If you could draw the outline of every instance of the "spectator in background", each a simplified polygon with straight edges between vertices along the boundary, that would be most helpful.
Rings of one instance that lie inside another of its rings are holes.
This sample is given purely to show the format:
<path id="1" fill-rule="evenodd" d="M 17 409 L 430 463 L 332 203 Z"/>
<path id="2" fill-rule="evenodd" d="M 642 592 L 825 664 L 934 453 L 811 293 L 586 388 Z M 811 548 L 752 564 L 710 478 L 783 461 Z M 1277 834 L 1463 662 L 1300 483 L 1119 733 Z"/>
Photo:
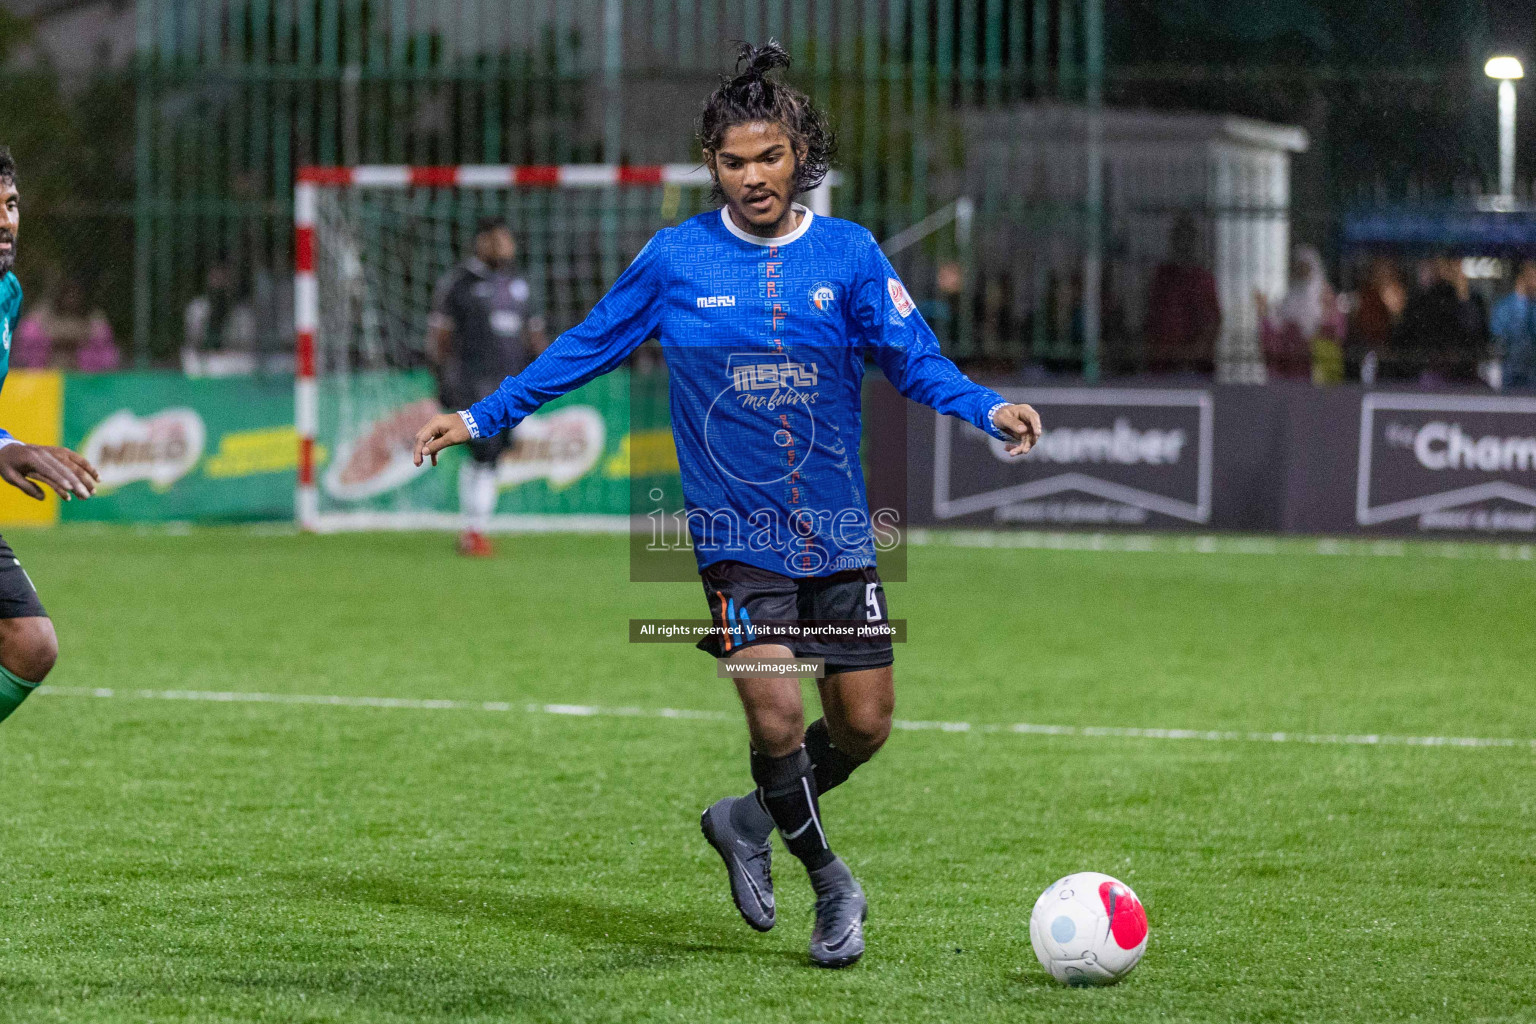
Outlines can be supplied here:
<path id="1" fill-rule="evenodd" d="M 1267 373 L 1270 378 L 1309 381 L 1318 384 L 1340 383 L 1343 378 L 1343 354 L 1340 342 L 1344 325 L 1336 294 L 1326 280 L 1321 258 L 1315 247 L 1304 245 L 1295 247 L 1289 269 L 1287 290 L 1279 305 L 1271 313 L 1266 295 L 1257 291 L 1254 296 L 1260 322 L 1260 337 Z"/>
<path id="2" fill-rule="evenodd" d="M 1421 290 L 1410 298 L 1403 314 L 1402 335 L 1409 359 L 1419 367 L 1419 382 L 1426 384 L 1471 384 L 1479 382 L 1478 365 L 1486 349 L 1487 317 L 1481 299 L 1474 295 L 1458 260 L 1446 254 L 1420 265 Z"/>
<path id="3" fill-rule="evenodd" d="M 254 346 L 265 362 L 271 362 L 280 354 L 291 355 L 294 303 L 292 270 L 275 270 L 263 267 L 254 272 L 251 293 Z M 276 365 L 281 365 L 286 372 L 292 372 L 291 361 L 286 363 L 279 361 Z"/>
<path id="4" fill-rule="evenodd" d="M 234 270 L 226 263 L 218 262 L 207 273 L 204 292 L 189 301 L 184 313 L 184 341 L 186 346 L 198 351 L 246 351 L 252 347 L 255 333 L 254 315 L 249 303 L 241 301 L 237 294 Z"/>
<path id="5" fill-rule="evenodd" d="M 1414 268 L 1414 280 L 1394 335 L 1391 363 L 1382 367 L 1382 377 L 1390 380 L 1417 381 L 1428 365 L 1428 355 L 1423 346 L 1427 343 L 1425 339 L 1438 333 L 1444 326 L 1444 295 L 1437 300 L 1431 298 L 1431 294 L 1441 282 L 1436 258 L 1425 258 L 1417 261 Z"/>
<path id="6" fill-rule="evenodd" d="M 1391 260 L 1377 256 L 1369 265 L 1348 328 L 1348 336 L 1351 358 L 1358 362 L 1360 380 L 1368 386 L 1375 383 L 1383 362 L 1390 362 L 1394 357 L 1391 349 L 1398 332 L 1408 297 L 1395 265 Z"/>
<path id="7" fill-rule="evenodd" d="M 1512 292 L 1494 304 L 1490 319 L 1491 333 L 1502 359 L 1502 387 L 1507 388 L 1536 388 L 1536 260 L 1527 260 L 1521 263 L 1516 275 Z"/>
<path id="8" fill-rule="evenodd" d="M 964 288 L 964 267 L 958 262 L 951 260 L 938 265 L 935 278 L 936 290 L 935 296 L 919 304 L 919 309 L 939 340 L 943 352 L 953 355 L 954 350 L 959 309 Z"/>
<path id="9" fill-rule="evenodd" d="M 1196 373 L 1207 376 L 1214 372 L 1215 351 L 1221 325 L 1221 314 L 1214 275 L 1200 263 L 1198 229 L 1192 216 L 1181 212 L 1171 228 L 1168 259 L 1157 267 L 1149 288 L 1145 333 L 1148 368 L 1153 373 Z"/>
<path id="10" fill-rule="evenodd" d="M 257 332 L 256 316 L 251 304 L 237 294 L 235 273 L 227 263 L 218 262 L 209 269 L 203 293 L 193 298 L 184 309 L 184 338 L 182 357 L 184 372 L 191 376 L 251 373 L 255 366 L 254 350 Z M 210 359 L 209 352 L 218 354 Z"/>
<path id="11" fill-rule="evenodd" d="M 117 368 L 120 359 L 110 326 L 103 312 L 90 307 L 84 289 L 77 280 L 65 277 L 53 295 L 22 320 L 18 326 L 11 356 L 12 366 L 91 372 L 100 372 Z"/>

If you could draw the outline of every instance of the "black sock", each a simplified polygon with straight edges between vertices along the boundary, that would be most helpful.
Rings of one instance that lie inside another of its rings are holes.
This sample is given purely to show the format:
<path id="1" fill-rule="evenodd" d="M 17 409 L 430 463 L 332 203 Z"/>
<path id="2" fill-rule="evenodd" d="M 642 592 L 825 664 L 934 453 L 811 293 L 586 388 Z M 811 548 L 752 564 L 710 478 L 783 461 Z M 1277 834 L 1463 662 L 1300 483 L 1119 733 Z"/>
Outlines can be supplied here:
<path id="1" fill-rule="evenodd" d="M 843 783 L 863 761 L 853 757 L 832 743 L 826 722 L 822 717 L 807 728 L 805 738 L 805 748 L 813 764 L 818 797 Z"/>
<path id="2" fill-rule="evenodd" d="M 815 779 L 810 757 L 803 746 L 790 754 L 777 758 L 764 755 L 754 750 L 751 755 L 752 776 L 759 787 L 763 801 L 789 850 L 811 870 L 823 867 L 834 859 L 821 824 L 816 796 Z"/>

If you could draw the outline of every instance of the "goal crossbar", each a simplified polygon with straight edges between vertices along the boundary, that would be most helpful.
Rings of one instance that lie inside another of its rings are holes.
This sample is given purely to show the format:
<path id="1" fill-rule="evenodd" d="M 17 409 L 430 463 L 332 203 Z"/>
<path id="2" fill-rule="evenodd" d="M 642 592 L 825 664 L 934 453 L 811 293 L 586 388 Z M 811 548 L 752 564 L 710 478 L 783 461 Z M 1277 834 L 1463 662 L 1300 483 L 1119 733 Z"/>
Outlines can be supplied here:
<path id="1" fill-rule="evenodd" d="M 600 164 L 410 166 L 406 165 L 308 166 L 298 170 L 294 194 L 295 310 L 295 426 L 298 441 L 296 515 L 300 527 L 309 530 L 404 528 L 415 529 L 450 529 L 456 518 L 448 515 L 394 517 L 364 514 L 321 515 L 316 472 L 316 439 L 319 423 L 316 338 L 321 316 L 317 266 L 317 225 L 320 190 L 350 188 L 387 189 L 434 188 L 483 189 L 564 189 L 675 186 L 706 187 L 712 183 L 707 167 L 697 163 L 629 166 Z M 556 520 L 571 530 L 622 530 L 625 517 L 598 516 L 522 517 L 508 517 L 507 529 L 550 529 Z"/>
<path id="2" fill-rule="evenodd" d="M 699 162 L 645 165 L 582 164 L 413 166 L 409 165 L 306 166 L 298 170 L 294 189 L 295 423 L 298 445 L 296 517 L 301 528 L 310 531 L 361 529 L 446 529 L 456 521 L 450 514 L 377 514 L 364 511 L 322 513 L 317 476 L 318 436 L 321 418 L 317 338 L 322 320 L 318 233 L 322 195 L 331 190 L 367 189 L 386 192 L 417 189 L 506 190 L 588 190 L 669 187 L 705 188 L 713 184 L 708 168 Z M 608 530 L 624 528 L 628 517 L 574 514 L 553 516 L 513 515 L 497 516 L 497 528 L 512 530 Z M 835 173 L 804 199 L 816 214 L 830 214 L 830 187 L 839 183 Z"/>

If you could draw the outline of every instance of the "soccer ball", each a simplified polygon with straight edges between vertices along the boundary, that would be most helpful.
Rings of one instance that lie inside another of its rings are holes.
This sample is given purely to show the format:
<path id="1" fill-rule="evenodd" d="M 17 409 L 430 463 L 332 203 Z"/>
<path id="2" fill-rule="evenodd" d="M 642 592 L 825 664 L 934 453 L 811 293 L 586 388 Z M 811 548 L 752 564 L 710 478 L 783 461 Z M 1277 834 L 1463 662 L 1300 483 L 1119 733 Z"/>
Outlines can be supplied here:
<path id="1" fill-rule="evenodd" d="M 1036 901 L 1030 920 L 1030 938 L 1039 963 L 1058 981 L 1070 985 L 1112 985 L 1130 972 L 1140 960 L 1147 945 L 1148 927 L 1145 911 L 1138 897 L 1128 886 L 1108 875 L 1096 872 L 1079 872 L 1062 878 L 1046 889 Z"/>

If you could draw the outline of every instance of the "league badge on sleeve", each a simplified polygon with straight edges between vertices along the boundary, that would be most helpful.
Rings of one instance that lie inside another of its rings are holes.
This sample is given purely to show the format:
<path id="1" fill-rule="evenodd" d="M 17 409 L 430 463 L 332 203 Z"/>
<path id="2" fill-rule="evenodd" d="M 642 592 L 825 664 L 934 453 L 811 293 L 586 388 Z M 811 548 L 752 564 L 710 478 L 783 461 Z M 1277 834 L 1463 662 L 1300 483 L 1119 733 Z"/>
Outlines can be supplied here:
<path id="1" fill-rule="evenodd" d="M 893 277 L 888 279 L 887 285 L 889 295 L 898 313 L 904 318 L 908 317 L 915 309 L 915 304 L 900 281 Z"/>

